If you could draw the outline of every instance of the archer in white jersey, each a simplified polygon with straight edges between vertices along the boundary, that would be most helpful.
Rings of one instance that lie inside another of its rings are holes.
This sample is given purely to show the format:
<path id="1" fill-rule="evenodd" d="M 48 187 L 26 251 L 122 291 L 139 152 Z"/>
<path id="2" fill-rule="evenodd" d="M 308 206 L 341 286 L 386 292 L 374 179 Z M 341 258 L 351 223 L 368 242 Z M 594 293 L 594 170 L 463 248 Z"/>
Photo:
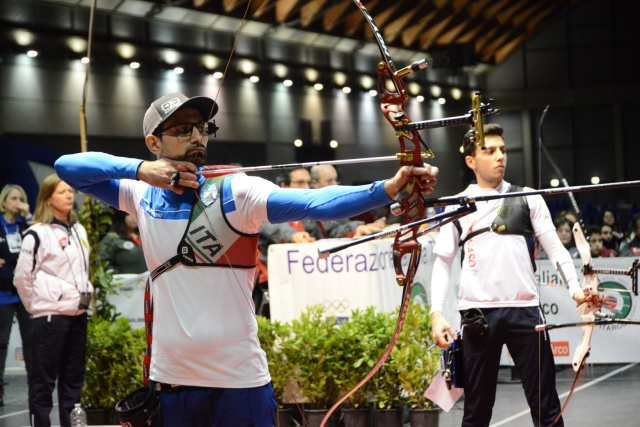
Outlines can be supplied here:
<path id="1" fill-rule="evenodd" d="M 206 180 L 195 172 L 206 160 L 208 137 L 218 127 L 208 122 L 219 109 L 212 99 L 201 97 L 188 98 L 181 94 L 171 94 L 154 101 L 145 115 L 143 126 L 146 145 L 158 160 L 144 161 L 92 152 L 63 156 L 55 164 L 58 174 L 73 187 L 132 215 L 138 222 L 146 263 L 152 273 L 153 315 L 153 340 L 149 379 L 166 385 L 160 399 L 165 425 L 174 426 L 189 425 L 188 417 L 197 417 L 201 425 L 241 425 L 272 426 L 275 418 L 275 403 L 265 356 L 257 337 L 257 325 L 251 296 L 255 272 L 258 233 L 262 223 L 281 223 L 306 219 L 331 220 L 346 218 L 389 203 L 412 176 L 418 176 L 430 194 L 438 169 L 427 165 L 423 168 L 402 167 L 392 179 L 356 187 L 333 186 L 318 190 L 282 189 L 266 180 L 241 174 Z M 179 396 L 189 392 L 189 399 Z"/>

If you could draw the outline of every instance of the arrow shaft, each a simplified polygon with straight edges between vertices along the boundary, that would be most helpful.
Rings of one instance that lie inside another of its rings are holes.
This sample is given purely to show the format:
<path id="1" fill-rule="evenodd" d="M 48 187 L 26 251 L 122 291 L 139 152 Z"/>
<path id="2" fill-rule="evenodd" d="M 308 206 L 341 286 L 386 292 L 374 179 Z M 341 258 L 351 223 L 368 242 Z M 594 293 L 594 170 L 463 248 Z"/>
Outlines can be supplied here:
<path id="1" fill-rule="evenodd" d="M 214 166 L 205 166 L 197 173 L 208 178 L 227 174 L 276 170 L 290 170 L 300 168 L 305 168 L 322 165 L 339 165 L 376 162 L 393 161 L 397 161 L 399 156 L 395 155 L 396 156 L 385 156 L 365 158 L 325 161 L 321 161 L 283 164 L 277 165 L 270 165 L 247 167 L 228 167 L 218 168 Z"/>

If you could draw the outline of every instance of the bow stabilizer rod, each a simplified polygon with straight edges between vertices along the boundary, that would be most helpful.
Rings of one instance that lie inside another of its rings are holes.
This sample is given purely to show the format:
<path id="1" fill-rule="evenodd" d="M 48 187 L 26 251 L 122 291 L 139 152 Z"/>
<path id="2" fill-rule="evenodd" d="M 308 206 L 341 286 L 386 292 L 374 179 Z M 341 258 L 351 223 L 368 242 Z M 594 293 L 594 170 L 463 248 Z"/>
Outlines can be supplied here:
<path id="1" fill-rule="evenodd" d="M 488 201 L 506 198 L 510 198 L 537 195 L 549 195 L 562 194 L 572 192 L 582 192 L 600 190 L 624 188 L 640 186 L 640 180 L 634 180 L 632 181 L 624 181 L 620 182 L 599 184 L 553 188 L 499 194 L 480 196 L 457 196 L 443 197 L 435 199 L 425 199 L 424 202 L 426 207 L 440 207 L 458 204 L 461 197 L 465 198 L 469 203 L 481 201 Z"/>
<path id="2" fill-rule="evenodd" d="M 405 224 L 392 229 L 386 230 L 328 248 L 318 250 L 318 254 L 321 259 L 327 258 L 332 254 L 362 243 L 395 235 L 400 231 L 429 223 L 436 223 L 423 230 L 420 230 L 417 234 L 420 236 L 436 230 L 446 224 L 462 217 L 477 210 L 475 203 L 466 203 L 466 201 L 462 201 L 461 206 L 455 210 L 441 213 L 428 218 Z M 408 242 L 411 238 L 404 238 L 400 243 Z"/>

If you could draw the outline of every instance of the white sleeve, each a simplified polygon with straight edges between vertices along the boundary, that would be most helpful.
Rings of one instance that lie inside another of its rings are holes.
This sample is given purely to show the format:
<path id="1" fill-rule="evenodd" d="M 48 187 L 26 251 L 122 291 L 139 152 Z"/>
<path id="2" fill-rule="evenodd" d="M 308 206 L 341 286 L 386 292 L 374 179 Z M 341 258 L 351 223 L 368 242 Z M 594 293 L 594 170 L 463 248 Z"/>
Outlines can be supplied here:
<path id="1" fill-rule="evenodd" d="M 580 285 L 578 281 L 575 267 L 573 260 L 567 250 L 562 244 L 554 229 L 553 231 L 548 231 L 538 236 L 539 241 L 544 250 L 548 255 L 549 259 L 561 275 L 566 281 L 569 288 L 570 295 L 573 296 L 573 294 L 581 289 Z"/>
<path id="2" fill-rule="evenodd" d="M 444 308 L 444 304 L 449 286 L 452 260 L 448 260 L 442 256 L 437 256 L 434 263 L 432 271 L 431 288 L 431 313 L 438 312 L 443 312 Z"/>
<path id="3" fill-rule="evenodd" d="M 21 300 L 27 312 L 31 312 L 31 305 L 33 290 L 33 286 L 35 278 L 34 271 L 35 255 L 34 251 L 35 243 L 34 235 L 26 234 L 23 239 L 20 252 L 14 274 L 13 283 L 17 290 Z"/>
<path id="4" fill-rule="evenodd" d="M 450 283 L 451 267 L 459 250 L 457 243 L 459 238 L 457 230 L 452 223 L 442 226 L 438 235 L 434 249 L 434 253 L 436 257 L 432 271 L 431 286 L 431 313 L 438 312 L 442 312 L 444 308 L 444 304 Z"/>

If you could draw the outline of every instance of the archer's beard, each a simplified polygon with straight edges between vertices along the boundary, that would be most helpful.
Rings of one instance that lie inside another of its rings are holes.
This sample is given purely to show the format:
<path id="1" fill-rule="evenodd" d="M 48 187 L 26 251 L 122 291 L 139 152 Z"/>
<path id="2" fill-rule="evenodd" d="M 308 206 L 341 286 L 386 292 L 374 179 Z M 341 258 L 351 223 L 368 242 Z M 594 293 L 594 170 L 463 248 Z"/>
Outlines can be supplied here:
<path id="1" fill-rule="evenodd" d="M 201 152 L 199 151 L 193 154 L 186 154 L 175 158 L 172 160 L 181 161 L 185 161 L 190 162 L 194 164 L 198 167 L 205 165 L 207 158 L 207 153 L 206 149 Z"/>

